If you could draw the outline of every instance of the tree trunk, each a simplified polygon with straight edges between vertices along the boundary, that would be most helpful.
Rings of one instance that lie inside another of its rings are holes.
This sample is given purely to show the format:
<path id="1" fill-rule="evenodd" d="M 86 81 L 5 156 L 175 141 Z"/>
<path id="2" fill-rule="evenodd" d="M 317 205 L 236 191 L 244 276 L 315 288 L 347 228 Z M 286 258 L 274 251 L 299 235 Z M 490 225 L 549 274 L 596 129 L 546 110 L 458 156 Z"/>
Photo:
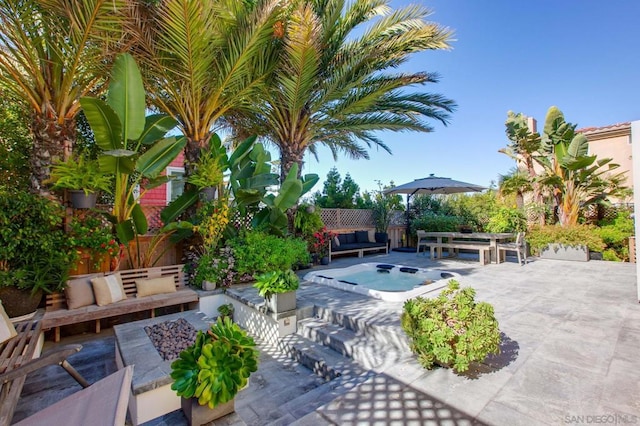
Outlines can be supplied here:
<path id="1" fill-rule="evenodd" d="M 75 119 L 65 119 L 62 124 L 58 122 L 57 117 L 50 113 L 45 112 L 41 114 L 34 114 L 31 124 L 31 130 L 33 138 L 33 146 L 30 157 L 30 174 L 31 188 L 32 192 L 47 196 L 50 194 L 44 182 L 50 177 L 51 167 L 52 163 L 56 160 L 66 160 L 71 156 L 73 147 L 76 140 L 76 132 Z"/>
<path id="2" fill-rule="evenodd" d="M 304 149 L 301 153 L 298 149 L 298 144 L 280 144 L 281 165 L 280 182 L 284 182 L 291 169 L 294 164 L 298 164 L 298 169 L 297 178 L 300 178 L 303 164 Z M 295 231 L 294 221 L 295 217 L 295 208 L 287 210 L 286 214 L 287 218 L 287 227 L 289 234 L 293 235 Z"/>

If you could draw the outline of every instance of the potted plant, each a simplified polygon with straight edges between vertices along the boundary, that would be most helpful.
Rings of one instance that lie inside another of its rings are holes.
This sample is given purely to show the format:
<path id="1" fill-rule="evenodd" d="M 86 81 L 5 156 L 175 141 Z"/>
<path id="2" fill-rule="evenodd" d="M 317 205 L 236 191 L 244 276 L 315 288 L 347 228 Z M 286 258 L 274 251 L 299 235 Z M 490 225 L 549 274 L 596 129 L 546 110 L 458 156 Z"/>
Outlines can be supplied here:
<path id="1" fill-rule="evenodd" d="M 112 227 L 110 223 L 102 220 L 98 217 L 88 215 L 83 218 L 75 217 L 70 221 L 68 235 L 72 246 L 76 248 L 80 259 L 71 268 L 70 275 L 78 275 L 99 272 L 107 272 L 111 270 L 112 260 L 120 256 L 120 247 L 111 230 Z"/>
<path id="2" fill-rule="evenodd" d="M 34 312 L 40 303 L 43 294 L 62 290 L 66 283 L 71 263 L 76 259 L 76 253 L 62 227 L 62 219 L 65 211 L 60 204 L 37 195 L 15 190 L 0 189 L 0 298 L 9 317 L 17 317 Z"/>
<path id="3" fill-rule="evenodd" d="M 218 152 L 214 149 L 201 151 L 198 162 L 195 166 L 194 170 L 186 181 L 200 189 L 206 200 L 213 200 L 215 196 L 216 187 L 223 182 L 223 170 L 221 163 L 222 155 L 226 155 L 226 150 L 222 153 Z M 220 142 L 219 144 L 210 144 L 210 146 L 222 146 Z M 219 138 L 215 133 L 212 137 Z"/>
<path id="4" fill-rule="evenodd" d="M 98 191 L 111 192 L 111 177 L 102 173 L 97 160 L 91 160 L 84 156 L 79 156 L 75 158 L 72 157 L 65 161 L 56 163 L 52 168 L 50 182 L 53 182 L 53 189 L 64 189 L 68 190 L 72 206 L 76 208 L 91 208 L 95 207 Z"/>
<path id="5" fill-rule="evenodd" d="M 179 358 L 171 364 L 171 376 L 174 381 L 171 387 L 182 399 L 182 408 L 191 425 L 202 425 L 235 411 L 234 398 L 238 391 L 247 386 L 249 376 L 258 368 L 258 352 L 255 348 L 255 342 L 246 332 L 228 318 L 219 318 L 207 332 L 198 331 L 194 344 L 181 352 Z"/>
<path id="6" fill-rule="evenodd" d="M 286 270 L 279 270 L 265 273 L 258 276 L 254 287 L 259 290 L 259 295 L 265 298 L 267 307 L 274 313 L 290 311 L 296 309 L 296 296 L 295 292 L 299 286 L 299 278 L 292 269 Z"/>
<path id="7" fill-rule="evenodd" d="M 218 307 L 217 310 L 219 314 L 219 317 L 223 318 L 223 319 L 227 317 L 233 321 L 233 319 L 234 307 L 232 303 L 227 303 L 229 304 L 223 304 Z"/>
<path id="8" fill-rule="evenodd" d="M 595 226 L 585 225 L 564 226 L 552 225 L 536 226 L 531 228 L 527 236 L 527 241 L 533 255 L 538 255 L 542 258 L 561 260 L 589 261 L 589 250 L 596 251 L 603 251 L 605 245 Z"/>

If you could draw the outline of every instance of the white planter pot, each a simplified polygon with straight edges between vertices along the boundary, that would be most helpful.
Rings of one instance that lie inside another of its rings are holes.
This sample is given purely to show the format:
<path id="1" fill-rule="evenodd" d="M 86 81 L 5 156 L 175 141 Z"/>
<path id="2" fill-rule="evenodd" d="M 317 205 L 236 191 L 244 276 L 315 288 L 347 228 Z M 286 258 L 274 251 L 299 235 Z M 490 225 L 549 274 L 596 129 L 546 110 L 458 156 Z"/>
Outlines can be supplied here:
<path id="1" fill-rule="evenodd" d="M 217 289 L 216 288 L 216 284 L 215 282 L 211 282 L 204 280 L 202 286 L 203 286 L 203 290 L 209 291 Z"/>
<path id="2" fill-rule="evenodd" d="M 541 250 L 540 258 L 547 259 L 559 260 L 582 261 L 589 261 L 589 251 L 587 246 L 568 246 L 561 244 L 552 243 L 545 248 Z"/>
<path id="3" fill-rule="evenodd" d="M 266 304 L 270 311 L 277 313 L 282 312 L 291 311 L 296 309 L 296 291 L 291 291 L 291 292 L 275 294 L 268 299 L 266 299 Z"/>

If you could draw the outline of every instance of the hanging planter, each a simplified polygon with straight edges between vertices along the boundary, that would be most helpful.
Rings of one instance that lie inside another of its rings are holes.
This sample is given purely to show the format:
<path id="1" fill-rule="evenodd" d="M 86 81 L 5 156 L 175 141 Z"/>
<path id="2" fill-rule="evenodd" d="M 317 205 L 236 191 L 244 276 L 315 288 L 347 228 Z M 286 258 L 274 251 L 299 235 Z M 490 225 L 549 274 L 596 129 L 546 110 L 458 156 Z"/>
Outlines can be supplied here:
<path id="1" fill-rule="evenodd" d="M 72 207 L 78 209 L 90 209 L 95 207 L 97 199 L 97 193 L 86 193 L 82 190 L 70 190 L 68 191 L 71 204 Z"/>

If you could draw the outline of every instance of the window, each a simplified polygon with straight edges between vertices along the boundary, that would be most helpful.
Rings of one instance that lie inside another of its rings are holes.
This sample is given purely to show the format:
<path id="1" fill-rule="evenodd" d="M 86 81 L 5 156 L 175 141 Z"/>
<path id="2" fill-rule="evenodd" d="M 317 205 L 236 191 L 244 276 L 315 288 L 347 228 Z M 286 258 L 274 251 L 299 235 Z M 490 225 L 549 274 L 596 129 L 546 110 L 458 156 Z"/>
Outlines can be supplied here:
<path id="1" fill-rule="evenodd" d="M 167 190 L 166 203 L 168 204 L 172 201 L 179 197 L 183 193 L 184 185 L 184 178 L 185 172 L 184 168 L 176 167 L 167 167 L 166 175 L 172 179 L 166 185 Z"/>

